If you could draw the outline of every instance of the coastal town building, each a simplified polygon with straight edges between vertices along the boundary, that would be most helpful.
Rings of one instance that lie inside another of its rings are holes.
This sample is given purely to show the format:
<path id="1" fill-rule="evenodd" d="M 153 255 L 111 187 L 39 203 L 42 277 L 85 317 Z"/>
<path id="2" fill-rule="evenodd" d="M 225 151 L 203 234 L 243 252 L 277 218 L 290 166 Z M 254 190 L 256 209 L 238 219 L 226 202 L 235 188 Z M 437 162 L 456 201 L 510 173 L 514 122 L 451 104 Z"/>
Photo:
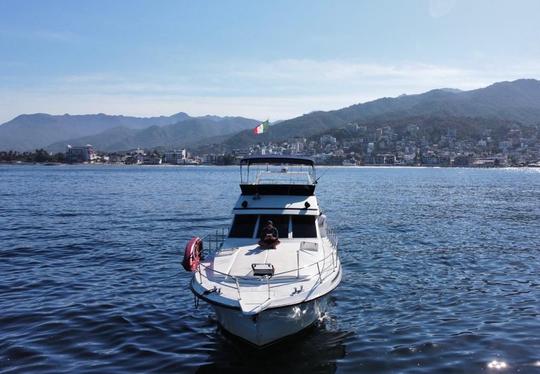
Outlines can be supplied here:
<path id="1" fill-rule="evenodd" d="M 96 158 L 96 154 L 91 144 L 88 144 L 84 146 L 74 146 L 68 145 L 65 156 L 66 162 L 70 163 L 74 163 L 93 162 Z"/>
<path id="2" fill-rule="evenodd" d="M 345 128 L 310 137 L 293 137 L 281 142 L 268 141 L 228 149 L 224 144 L 217 144 L 201 149 L 151 150 L 135 149 L 130 151 L 109 153 L 96 153 L 91 145 L 80 147 L 68 147 L 64 157 L 66 162 L 99 162 L 156 165 L 163 163 L 178 165 L 192 165 L 205 164 L 226 165 L 238 163 L 243 157 L 257 155 L 285 155 L 310 157 L 320 164 L 353 166 L 358 165 L 438 166 L 475 167 L 533 166 L 540 164 L 540 130 L 539 126 L 523 130 L 515 126 L 504 132 L 488 129 L 482 130 L 477 137 L 461 133 L 454 127 L 438 129 L 436 134 L 426 132 L 419 124 L 413 123 L 407 124 L 397 129 L 387 125 L 383 125 L 370 127 L 350 122 Z"/>
<path id="3" fill-rule="evenodd" d="M 173 164 L 184 164 L 186 159 L 188 158 L 188 153 L 186 149 L 183 149 L 179 150 L 174 150 L 165 152 L 163 157 L 163 161 L 164 163 Z"/>

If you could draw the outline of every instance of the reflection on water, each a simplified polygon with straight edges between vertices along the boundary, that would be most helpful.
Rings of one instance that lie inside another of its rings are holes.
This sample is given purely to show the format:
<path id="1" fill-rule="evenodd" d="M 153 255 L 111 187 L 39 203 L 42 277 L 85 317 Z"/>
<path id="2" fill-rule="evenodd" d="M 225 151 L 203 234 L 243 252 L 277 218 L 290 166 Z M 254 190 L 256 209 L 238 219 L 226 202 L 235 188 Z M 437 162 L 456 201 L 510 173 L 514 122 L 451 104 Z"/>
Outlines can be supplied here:
<path id="1" fill-rule="evenodd" d="M 209 356 L 204 364 L 196 371 L 201 373 L 212 372 L 252 372 L 256 371 L 268 373 L 288 371 L 293 372 L 335 373 L 337 366 L 337 360 L 345 358 L 345 346 L 344 341 L 349 337 L 353 336 L 353 332 L 346 332 L 334 331 L 326 327 L 326 324 L 319 324 L 281 342 L 262 349 L 257 348 L 241 341 L 221 329 L 216 329 L 216 334 L 212 336 L 212 343 Z"/>
<path id="2" fill-rule="evenodd" d="M 540 364 L 540 235 L 540 172 L 526 169 L 326 168 L 317 188 L 320 203 L 339 237 L 344 279 L 333 296 L 329 315 L 319 326 L 296 338 L 262 350 L 253 349 L 219 331 L 212 309 L 203 303 L 196 309 L 188 288 L 189 276 L 180 266 L 182 246 L 194 234 L 201 236 L 227 224 L 233 204 L 239 192 L 237 168 L 58 166 L 0 166 L 0 371 L 68 373 L 75 372 L 286 372 L 464 372 L 538 372 Z"/>
<path id="3" fill-rule="evenodd" d="M 505 363 L 507 362 L 494 360 L 490 362 L 489 362 L 487 366 L 489 369 L 493 369 L 500 370 L 505 369 L 509 366 Z"/>

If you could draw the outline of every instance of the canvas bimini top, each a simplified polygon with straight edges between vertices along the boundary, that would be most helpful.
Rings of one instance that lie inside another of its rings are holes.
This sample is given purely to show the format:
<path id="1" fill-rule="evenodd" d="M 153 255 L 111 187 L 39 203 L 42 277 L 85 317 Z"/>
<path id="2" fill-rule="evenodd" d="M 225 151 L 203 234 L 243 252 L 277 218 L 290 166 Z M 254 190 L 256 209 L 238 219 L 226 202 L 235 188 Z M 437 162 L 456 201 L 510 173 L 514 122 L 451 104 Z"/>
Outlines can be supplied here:
<path id="1" fill-rule="evenodd" d="M 280 156 L 259 156 L 255 157 L 248 157 L 241 160 L 240 165 L 241 181 L 240 185 L 243 195 L 289 195 L 310 196 L 314 194 L 316 182 L 316 177 L 314 163 L 312 159 L 304 157 Z"/>
<path id="2" fill-rule="evenodd" d="M 314 162 L 312 158 L 302 157 L 282 156 L 276 155 L 274 156 L 257 156 L 245 157 L 240 161 L 241 165 L 244 164 L 250 165 L 257 164 L 276 164 L 303 165 L 314 166 Z"/>

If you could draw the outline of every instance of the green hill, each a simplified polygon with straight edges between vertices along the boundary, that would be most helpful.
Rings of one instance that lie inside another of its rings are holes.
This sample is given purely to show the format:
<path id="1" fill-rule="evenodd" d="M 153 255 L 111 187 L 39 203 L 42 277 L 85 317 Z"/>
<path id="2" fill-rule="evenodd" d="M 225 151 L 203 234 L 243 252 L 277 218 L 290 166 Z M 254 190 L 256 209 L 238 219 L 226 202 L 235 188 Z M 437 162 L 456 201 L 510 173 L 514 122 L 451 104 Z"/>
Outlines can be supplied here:
<path id="1" fill-rule="evenodd" d="M 524 79 L 511 82 L 504 82 L 496 83 L 485 88 L 467 91 L 439 89 L 416 95 L 404 95 L 394 98 L 383 98 L 366 103 L 353 105 L 343 109 L 325 112 L 314 112 L 276 124 L 265 134 L 255 135 L 248 131 L 242 132 L 231 137 L 224 142 L 227 147 L 234 148 L 249 144 L 272 141 L 282 141 L 292 137 L 308 137 L 345 126 L 349 122 L 363 123 L 393 121 L 405 118 L 416 117 L 439 118 L 452 117 L 479 118 L 506 121 L 515 121 L 527 125 L 540 123 L 540 81 L 532 79 Z"/>

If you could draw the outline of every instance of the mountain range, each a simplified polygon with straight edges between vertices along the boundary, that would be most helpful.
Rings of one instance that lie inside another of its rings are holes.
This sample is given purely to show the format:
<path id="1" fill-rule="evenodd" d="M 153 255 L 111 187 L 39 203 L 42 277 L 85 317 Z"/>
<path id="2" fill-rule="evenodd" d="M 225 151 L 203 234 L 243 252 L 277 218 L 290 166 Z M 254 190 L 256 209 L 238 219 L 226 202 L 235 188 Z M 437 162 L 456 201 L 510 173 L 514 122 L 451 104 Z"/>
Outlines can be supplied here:
<path id="1" fill-rule="evenodd" d="M 139 147 L 144 148 L 152 148 L 161 146 L 170 147 L 186 147 L 207 137 L 212 137 L 235 134 L 242 130 L 255 127 L 259 121 L 240 117 L 222 117 L 214 116 L 192 117 L 185 113 L 181 112 L 170 116 L 165 116 L 142 118 L 101 114 L 87 115 L 61 115 L 39 114 L 21 115 L 0 126 L 0 150 L 8 150 L 25 151 L 43 148 L 55 152 L 63 152 L 67 145 L 78 145 L 91 144 L 97 149 L 103 151 L 110 151 L 127 150 Z"/>
<path id="2" fill-rule="evenodd" d="M 100 151 L 115 151 L 128 150 L 140 147 L 146 149 L 163 148 L 168 149 L 192 147 L 205 142 L 205 139 L 234 134 L 245 129 L 254 128 L 259 122 L 255 120 L 241 117 L 227 117 L 205 116 L 206 117 L 191 118 L 172 124 L 161 126 L 155 125 L 142 129 L 133 129 L 126 127 L 116 127 L 94 135 L 61 141 L 48 145 L 46 149 L 53 152 L 59 152 L 65 150 L 66 144 L 91 144 Z"/>
<path id="3" fill-rule="evenodd" d="M 248 144 L 272 141 L 282 141 L 292 137 L 307 137 L 330 130 L 342 127 L 351 122 L 366 124 L 373 122 L 396 121 L 404 118 L 419 117 L 446 118 L 473 118 L 512 121 L 526 125 L 533 125 L 540 124 L 540 81 L 532 79 L 523 79 L 510 82 L 499 82 L 483 88 L 467 91 L 463 91 L 452 89 L 436 89 L 421 94 L 411 95 L 402 95 L 395 98 L 382 98 L 366 103 L 353 105 L 342 109 L 324 112 L 320 111 L 314 112 L 282 122 L 270 127 L 269 131 L 260 135 L 255 135 L 249 131 L 244 131 L 231 137 L 224 142 L 226 146 L 233 148 Z"/>
<path id="4" fill-rule="evenodd" d="M 308 137 L 343 127 L 350 122 L 362 124 L 390 122 L 398 122 L 407 118 L 467 119 L 476 118 L 484 120 L 513 122 L 525 125 L 540 125 L 540 81 L 532 79 L 521 79 L 510 82 L 499 82 L 484 88 L 467 91 L 444 88 L 413 95 L 403 95 L 393 98 L 383 98 L 333 111 L 317 111 L 274 124 L 264 134 L 254 135 L 251 129 L 257 125 L 258 121 L 241 117 L 220 117 L 214 116 L 192 117 L 182 112 L 169 116 L 142 118 L 100 114 L 92 115 L 64 115 L 58 116 L 46 114 L 21 115 L 0 126 L 0 150 L 32 150 L 38 148 L 45 148 L 51 151 L 63 151 L 67 145 L 93 144 L 96 149 L 104 151 L 118 151 L 136 148 L 167 148 L 190 147 L 212 143 L 219 144 L 231 149 L 261 142 L 280 141 L 293 137 Z"/>

